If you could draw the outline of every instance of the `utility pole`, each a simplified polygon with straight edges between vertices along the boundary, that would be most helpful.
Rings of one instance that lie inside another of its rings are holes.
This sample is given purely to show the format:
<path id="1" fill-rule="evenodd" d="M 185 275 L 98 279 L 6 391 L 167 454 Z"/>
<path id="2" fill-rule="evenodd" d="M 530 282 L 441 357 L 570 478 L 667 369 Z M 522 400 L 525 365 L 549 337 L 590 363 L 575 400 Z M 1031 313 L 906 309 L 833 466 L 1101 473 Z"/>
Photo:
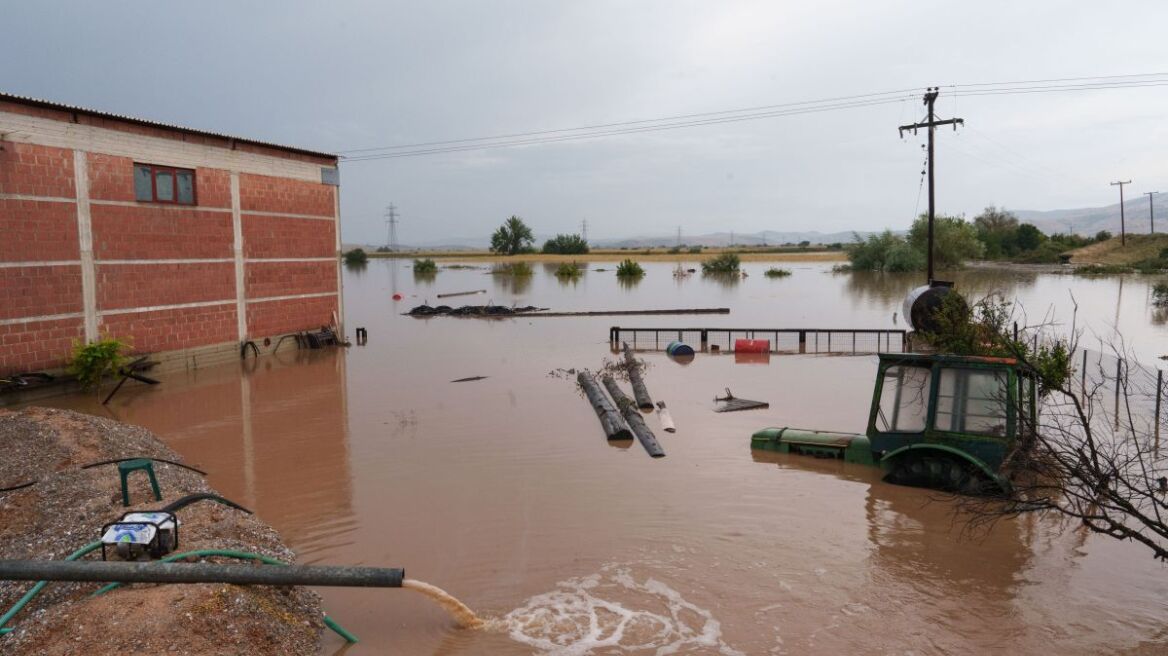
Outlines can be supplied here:
<path id="1" fill-rule="evenodd" d="M 1131 183 L 1131 179 L 1127 181 L 1118 181 L 1110 183 L 1111 186 L 1119 186 L 1120 198 L 1121 220 L 1121 246 L 1126 245 L 1125 226 L 1124 198 L 1123 191 L 1123 186 Z"/>
<path id="2" fill-rule="evenodd" d="M 928 268 L 927 275 L 930 285 L 934 280 L 934 258 L 933 254 L 934 234 L 935 206 L 934 162 L 935 158 L 934 139 L 935 127 L 943 125 L 952 125 L 955 132 L 958 125 L 963 125 L 963 119 L 957 118 L 942 120 L 935 120 L 934 105 L 939 93 L 939 87 L 929 87 L 924 95 L 923 104 L 927 106 L 927 117 L 926 121 L 898 127 L 899 132 L 902 137 L 906 130 L 912 130 L 915 135 L 919 128 L 928 128 L 927 158 L 928 164 L 928 189 L 929 193 L 928 216 L 928 247 L 927 258 Z"/>
<path id="3" fill-rule="evenodd" d="M 398 215 L 396 212 L 396 207 L 392 203 L 387 207 L 386 220 L 388 228 L 388 242 L 387 246 L 392 253 L 397 251 L 397 243 L 396 228 L 398 221 Z"/>
<path id="4" fill-rule="evenodd" d="M 1145 192 L 1144 195 L 1147 195 L 1149 199 L 1149 208 L 1150 230 L 1150 234 L 1154 234 L 1154 218 L 1153 199 L 1153 195 L 1161 193 L 1159 192 Z"/>

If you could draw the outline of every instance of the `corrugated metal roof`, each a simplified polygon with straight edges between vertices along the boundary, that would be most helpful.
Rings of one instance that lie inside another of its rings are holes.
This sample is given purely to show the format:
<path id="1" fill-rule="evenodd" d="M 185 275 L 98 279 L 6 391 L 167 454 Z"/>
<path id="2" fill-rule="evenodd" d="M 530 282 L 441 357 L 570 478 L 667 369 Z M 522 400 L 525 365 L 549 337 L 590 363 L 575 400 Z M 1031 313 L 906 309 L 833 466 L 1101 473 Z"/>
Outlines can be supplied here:
<path id="1" fill-rule="evenodd" d="M 13 102 L 21 104 L 78 113 L 136 124 L 192 134 L 226 139 L 298 153 L 336 159 L 337 155 L 303 148 L 272 143 L 264 141 L 171 124 L 107 112 L 35 98 L 0 92 L 0 100 Z"/>

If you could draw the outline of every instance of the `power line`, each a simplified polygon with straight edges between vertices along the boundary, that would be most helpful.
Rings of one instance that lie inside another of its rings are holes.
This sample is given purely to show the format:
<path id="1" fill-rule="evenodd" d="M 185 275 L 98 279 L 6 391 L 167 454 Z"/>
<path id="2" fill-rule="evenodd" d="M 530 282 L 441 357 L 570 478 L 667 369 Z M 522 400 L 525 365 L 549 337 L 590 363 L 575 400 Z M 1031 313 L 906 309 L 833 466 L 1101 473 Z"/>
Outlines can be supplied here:
<path id="1" fill-rule="evenodd" d="M 576 127 L 511 133 L 489 136 L 422 142 L 345 150 L 339 152 L 357 154 L 344 160 L 348 162 L 365 161 L 550 143 L 773 118 L 880 105 L 904 101 L 910 89 L 895 90 L 735 109 L 667 116 L 658 118 L 595 124 Z M 1089 91 L 1168 86 L 1168 72 L 1109 76 L 948 85 L 955 97 Z"/>

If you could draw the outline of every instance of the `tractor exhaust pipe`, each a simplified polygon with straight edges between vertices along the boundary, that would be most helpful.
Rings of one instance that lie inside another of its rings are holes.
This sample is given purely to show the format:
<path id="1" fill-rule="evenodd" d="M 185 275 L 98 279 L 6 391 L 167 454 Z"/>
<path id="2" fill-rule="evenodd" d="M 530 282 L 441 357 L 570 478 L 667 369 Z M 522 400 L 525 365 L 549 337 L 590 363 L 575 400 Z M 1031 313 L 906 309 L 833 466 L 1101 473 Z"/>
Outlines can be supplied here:
<path id="1" fill-rule="evenodd" d="M 225 583 L 245 585 L 298 585 L 340 587 L 402 587 L 404 568 L 392 568 L 294 565 L 267 567 L 206 563 L 187 563 L 21 560 L 0 560 L 0 580 L 71 581 L 141 583 Z"/>

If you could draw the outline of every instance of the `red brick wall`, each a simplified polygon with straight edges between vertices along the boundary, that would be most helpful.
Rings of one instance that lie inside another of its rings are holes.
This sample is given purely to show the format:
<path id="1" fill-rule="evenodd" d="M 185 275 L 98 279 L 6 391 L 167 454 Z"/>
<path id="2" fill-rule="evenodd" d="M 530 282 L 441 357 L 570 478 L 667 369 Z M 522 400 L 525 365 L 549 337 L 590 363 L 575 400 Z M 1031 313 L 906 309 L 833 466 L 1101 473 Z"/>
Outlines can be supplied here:
<path id="1" fill-rule="evenodd" d="M 233 237 L 232 218 L 229 212 L 210 212 L 193 209 L 160 208 L 146 204 L 137 207 L 101 205 L 91 205 L 91 217 L 94 240 L 94 254 L 97 259 L 169 259 L 226 258 L 233 256 Z"/>
<path id="2" fill-rule="evenodd" d="M 221 343 L 237 341 L 237 323 L 234 302 L 215 306 L 112 315 L 101 318 L 100 330 L 113 336 L 128 337 L 135 352 L 154 352 L 174 350 Z"/>
<path id="3" fill-rule="evenodd" d="M 0 152 L 0 193 L 56 197 L 74 197 L 74 178 L 73 155 L 71 150 L 5 141 Z"/>
<path id="4" fill-rule="evenodd" d="M 318 183 L 250 174 L 240 174 L 241 207 L 245 211 L 273 212 L 331 217 L 335 215 L 334 191 L 336 187 Z"/>
<path id="5" fill-rule="evenodd" d="M 334 222 L 314 219 L 298 219 L 244 214 L 242 219 L 243 246 L 245 258 L 285 258 L 330 257 L 336 254 Z"/>
<path id="6" fill-rule="evenodd" d="M 114 265 L 97 263 L 96 272 L 98 310 L 118 309 L 229 300 L 235 300 L 234 262 L 219 263 L 175 264 L 136 264 Z"/>
<path id="7" fill-rule="evenodd" d="M 63 266 L 35 266 L 16 268 L 0 268 L 0 319 L 11 319 L 23 317 L 51 315 L 81 312 L 83 308 L 80 265 L 67 265 Z"/>
<path id="8" fill-rule="evenodd" d="M 0 325 L 0 373 L 13 373 L 45 370 L 63 366 L 70 357 L 73 339 L 82 339 L 84 335 L 83 321 L 79 319 L 66 319 L 62 320 L 33 322 L 9 325 Z"/>
<path id="9" fill-rule="evenodd" d="M 230 181 L 230 172 L 223 170 L 200 167 L 196 169 L 196 179 L 195 188 L 197 205 L 201 207 L 231 208 Z"/>
<path id="10" fill-rule="evenodd" d="M 8 262 L 36 260 L 43 261 L 79 259 L 79 248 L 77 231 L 76 204 L 67 202 L 61 202 L 0 199 L 0 261 Z"/>
<path id="11" fill-rule="evenodd" d="M 309 294 L 336 291 L 337 284 L 336 273 L 336 262 L 331 260 L 326 262 L 248 262 L 245 267 L 245 290 L 247 298 L 259 298 L 299 294 Z"/>
<path id="12" fill-rule="evenodd" d="M 86 157 L 89 180 L 89 195 L 91 200 L 126 201 L 131 202 L 135 201 L 135 195 L 133 179 L 133 159 L 97 153 L 88 153 Z"/>
<path id="13" fill-rule="evenodd" d="M 253 303 L 247 304 L 247 328 L 249 336 L 255 337 L 276 335 L 299 331 L 331 324 L 331 313 L 337 309 L 337 297 L 322 297 Z"/>

